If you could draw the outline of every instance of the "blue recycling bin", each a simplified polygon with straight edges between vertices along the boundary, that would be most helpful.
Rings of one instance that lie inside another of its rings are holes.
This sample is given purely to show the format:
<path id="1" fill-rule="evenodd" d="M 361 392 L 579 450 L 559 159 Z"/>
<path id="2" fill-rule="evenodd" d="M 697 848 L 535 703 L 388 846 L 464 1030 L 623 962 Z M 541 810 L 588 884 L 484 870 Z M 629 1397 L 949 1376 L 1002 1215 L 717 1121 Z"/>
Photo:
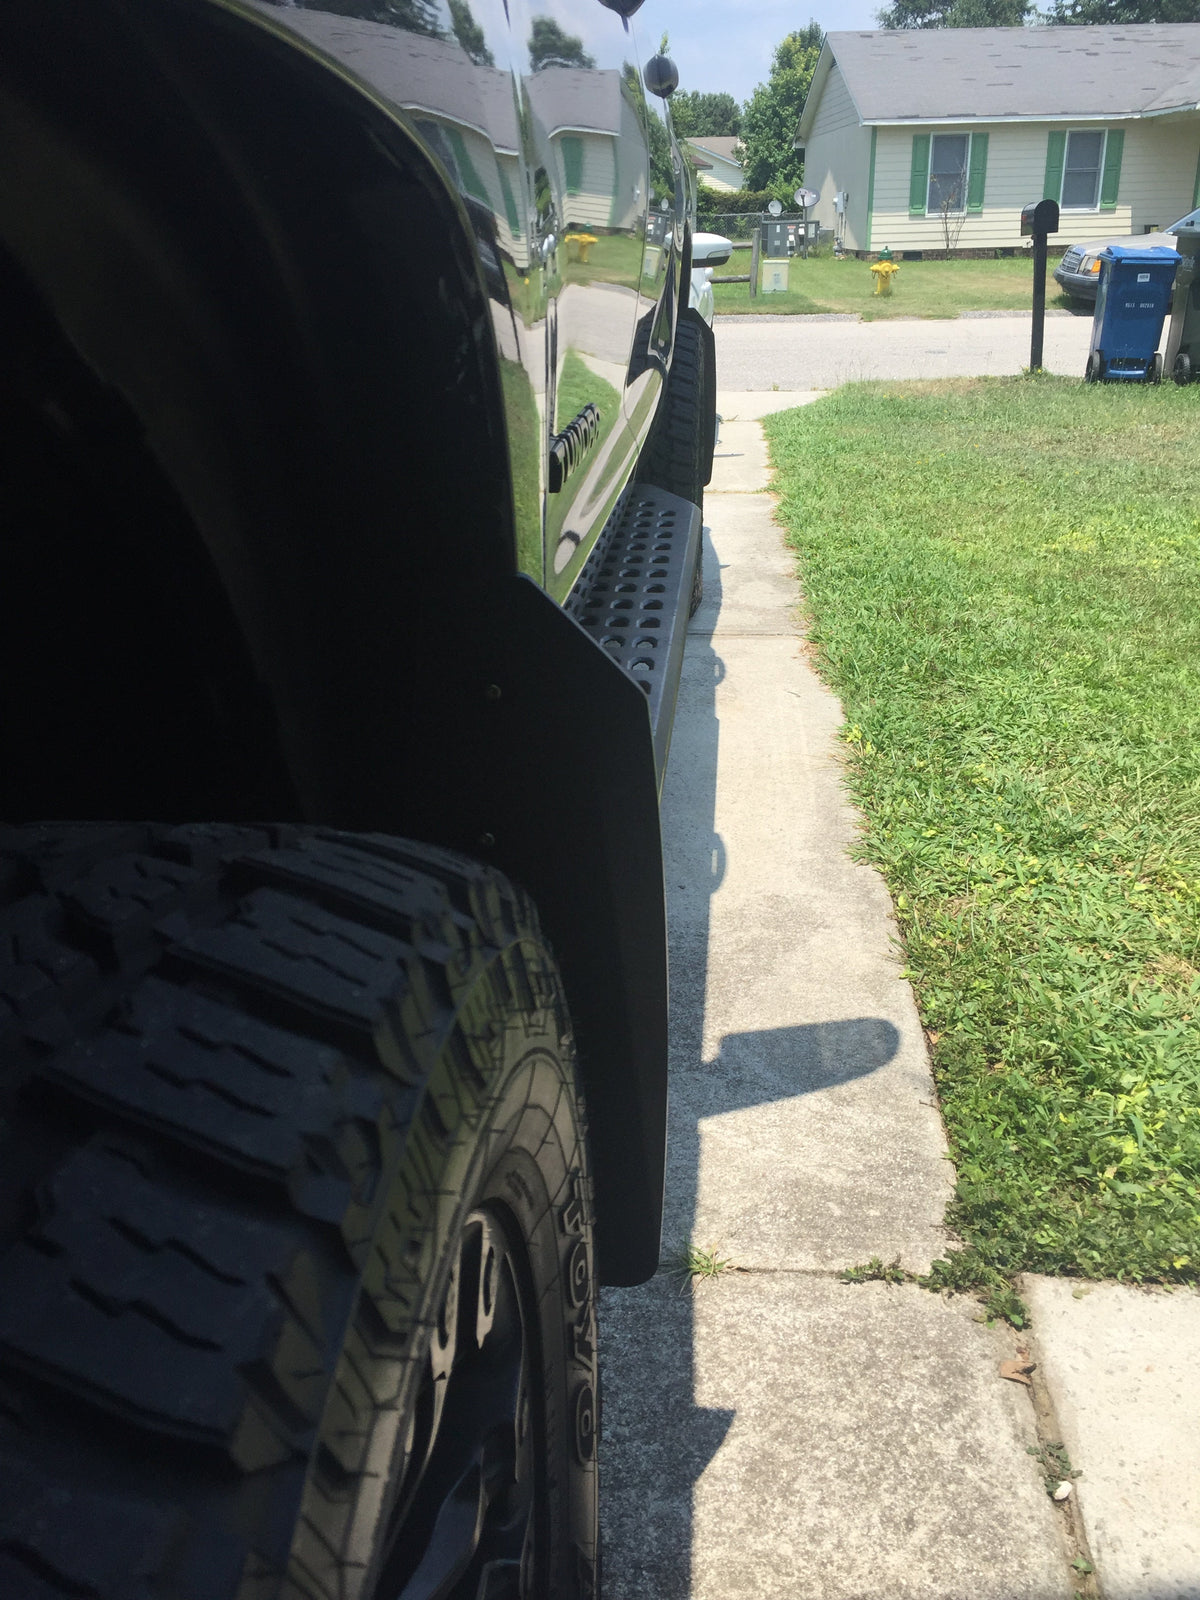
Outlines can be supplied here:
<path id="1" fill-rule="evenodd" d="M 1180 255 L 1176 250 L 1160 246 L 1142 250 L 1112 245 L 1100 254 L 1101 267 L 1085 381 L 1115 381 L 1160 382 L 1163 364 L 1157 349 Z"/>

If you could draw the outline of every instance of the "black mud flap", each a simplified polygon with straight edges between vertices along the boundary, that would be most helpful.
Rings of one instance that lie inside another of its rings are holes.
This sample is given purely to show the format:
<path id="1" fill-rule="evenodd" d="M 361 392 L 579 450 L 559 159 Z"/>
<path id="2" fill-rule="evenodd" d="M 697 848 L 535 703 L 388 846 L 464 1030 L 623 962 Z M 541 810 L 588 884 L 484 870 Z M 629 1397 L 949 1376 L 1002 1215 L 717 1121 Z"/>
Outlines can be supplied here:
<path id="1" fill-rule="evenodd" d="M 655 739 L 646 691 L 597 641 L 529 580 L 517 577 L 496 591 L 477 661 L 481 692 L 470 745 L 475 758 L 461 775 L 473 816 L 474 854 L 492 862 L 530 892 L 559 966 L 571 1011 L 589 1123 L 596 1197 L 596 1263 L 601 1282 L 625 1286 L 652 1277 L 659 1263 L 665 1161 L 668 1021 L 666 922 Z M 645 576 L 665 609 L 653 612 L 664 657 L 682 650 L 688 559 L 679 557 L 668 576 Z M 694 510 L 679 502 L 671 545 L 695 549 Z M 678 665 L 656 669 L 657 706 L 673 706 L 678 680 Z M 643 557 L 664 555 L 647 537 Z M 440 790 L 456 806 L 452 784 Z"/>
<path id="2" fill-rule="evenodd" d="M 666 1136 L 668 1012 L 667 937 L 658 804 L 681 675 L 690 597 L 700 544 L 699 508 L 658 488 L 635 483 L 612 515 L 564 609 L 525 578 L 503 584 L 487 630 L 482 678 L 490 687 L 479 732 L 484 742 L 477 770 L 492 775 L 488 790 L 475 796 L 485 855 L 531 892 L 560 966 L 575 1028 L 591 1135 L 596 1191 L 596 1246 L 600 1278 L 611 1285 L 641 1282 L 653 1274 L 659 1261 Z"/>

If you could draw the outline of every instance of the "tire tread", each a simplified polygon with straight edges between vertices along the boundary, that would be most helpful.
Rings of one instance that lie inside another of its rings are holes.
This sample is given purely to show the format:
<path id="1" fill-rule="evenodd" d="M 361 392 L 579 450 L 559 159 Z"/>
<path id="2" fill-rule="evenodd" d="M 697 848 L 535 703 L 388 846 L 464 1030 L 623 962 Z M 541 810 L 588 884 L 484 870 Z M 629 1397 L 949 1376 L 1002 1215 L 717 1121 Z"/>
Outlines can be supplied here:
<path id="1" fill-rule="evenodd" d="M 671 367 L 663 407 L 638 466 L 638 478 L 698 505 L 702 505 L 704 482 L 705 438 L 705 385 L 704 360 L 700 330 L 691 318 L 681 318 L 677 327 Z"/>
<path id="2" fill-rule="evenodd" d="M 341 1594 L 338 1558 L 353 1490 L 367 1473 L 365 1410 L 381 1403 L 378 1354 L 395 1357 L 434 1269 L 455 1198 L 436 1192 L 439 1153 L 484 1104 L 496 1041 L 472 1025 L 472 1005 L 563 1007 L 529 901 L 497 874 L 443 850 L 322 829 L 58 824 L 0 831 L 0 1040 L 6 1046 L 0 1096 L 0 1571 L 7 1596 L 187 1596 L 189 1600 Z M 38 1539 L 21 1505 L 61 1508 Z M 319 1425 L 338 1448 L 305 1473 Z M 248 1524 L 272 1530 L 267 1544 L 246 1542 Z M 111 1458 L 122 1463 L 102 1492 L 97 1485 Z"/>

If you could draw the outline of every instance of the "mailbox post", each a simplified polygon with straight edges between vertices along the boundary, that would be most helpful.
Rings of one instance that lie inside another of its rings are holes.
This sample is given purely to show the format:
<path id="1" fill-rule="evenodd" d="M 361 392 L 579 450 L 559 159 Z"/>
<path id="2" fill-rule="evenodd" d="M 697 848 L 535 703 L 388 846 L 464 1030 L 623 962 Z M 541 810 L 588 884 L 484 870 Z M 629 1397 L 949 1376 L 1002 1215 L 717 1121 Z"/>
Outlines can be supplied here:
<path id="1" fill-rule="evenodd" d="M 1047 253 L 1047 235 L 1059 230 L 1059 204 L 1053 200 L 1045 199 L 1024 206 L 1021 215 L 1021 235 L 1034 239 L 1034 269 L 1030 371 L 1042 370 L 1043 352 Z"/>

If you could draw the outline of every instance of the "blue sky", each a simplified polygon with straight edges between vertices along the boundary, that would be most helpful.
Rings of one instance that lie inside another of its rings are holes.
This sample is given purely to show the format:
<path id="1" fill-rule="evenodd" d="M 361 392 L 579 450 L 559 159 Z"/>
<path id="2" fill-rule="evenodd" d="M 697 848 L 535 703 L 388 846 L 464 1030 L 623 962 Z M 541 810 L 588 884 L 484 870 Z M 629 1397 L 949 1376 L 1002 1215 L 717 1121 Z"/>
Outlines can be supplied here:
<path id="1" fill-rule="evenodd" d="M 635 21 L 640 45 L 656 44 L 664 29 L 669 34 L 671 54 L 680 69 L 680 88 L 710 92 L 727 91 L 743 102 L 759 82 L 766 80 L 774 48 L 787 33 L 814 20 L 826 31 L 876 28 L 875 15 L 885 0 L 823 0 L 823 4 L 800 0 L 646 0 Z"/>

